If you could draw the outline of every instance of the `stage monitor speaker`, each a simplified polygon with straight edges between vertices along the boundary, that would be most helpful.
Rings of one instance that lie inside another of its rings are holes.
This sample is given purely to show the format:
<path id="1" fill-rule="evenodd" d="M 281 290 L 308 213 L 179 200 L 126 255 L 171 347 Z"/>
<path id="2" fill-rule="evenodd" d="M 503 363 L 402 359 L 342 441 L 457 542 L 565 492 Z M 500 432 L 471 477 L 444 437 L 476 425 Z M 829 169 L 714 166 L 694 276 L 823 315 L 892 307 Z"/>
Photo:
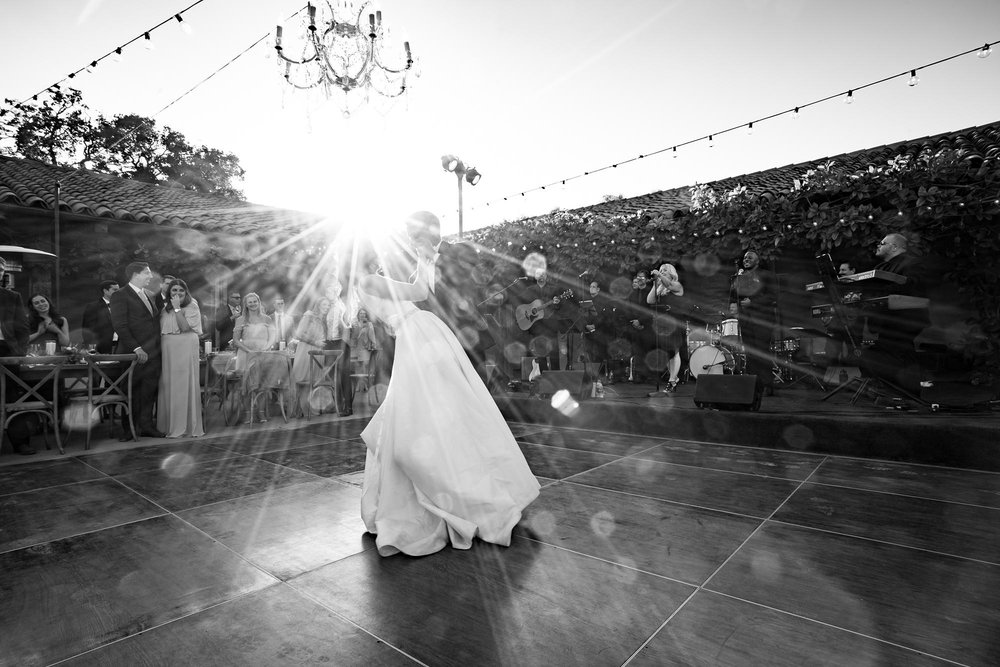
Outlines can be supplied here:
<path id="1" fill-rule="evenodd" d="M 538 393 L 541 395 L 551 396 L 561 389 L 566 389 L 574 396 L 578 398 L 582 398 L 589 395 L 589 390 L 585 392 L 584 371 L 544 371 L 539 378 Z"/>
<path id="2" fill-rule="evenodd" d="M 757 387 L 757 375 L 737 375 L 703 374 L 697 377 L 694 401 L 698 407 L 705 407 L 723 410 L 759 410 L 761 397 Z"/>

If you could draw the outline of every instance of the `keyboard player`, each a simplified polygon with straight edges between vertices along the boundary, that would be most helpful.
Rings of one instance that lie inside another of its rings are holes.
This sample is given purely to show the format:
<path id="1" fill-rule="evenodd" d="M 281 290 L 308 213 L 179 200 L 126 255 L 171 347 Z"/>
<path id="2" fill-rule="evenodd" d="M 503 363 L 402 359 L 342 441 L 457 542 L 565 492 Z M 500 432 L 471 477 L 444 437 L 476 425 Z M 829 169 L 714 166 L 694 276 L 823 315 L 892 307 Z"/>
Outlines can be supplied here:
<path id="1" fill-rule="evenodd" d="M 920 377 L 915 346 L 915 340 L 918 334 L 930 324 L 926 306 L 916 308 L 871 310 L 868 314 L 868 325 L 870 332 L 877 335 L 877 342 L 864 355 L 863 364 L 870 373 L 910 390 L 918 390 Z M 875 270 L 894 274 L 906 279 L 902 283 L 893 285 L 890 291 L 894 294 L 915 297 L 926 297 L 926 276 L 922 260 L 908 251 L 908 241 L 902 234 L 889 233 L 876 245 L 875 254 L 880 263 L 875 266 Z"/>

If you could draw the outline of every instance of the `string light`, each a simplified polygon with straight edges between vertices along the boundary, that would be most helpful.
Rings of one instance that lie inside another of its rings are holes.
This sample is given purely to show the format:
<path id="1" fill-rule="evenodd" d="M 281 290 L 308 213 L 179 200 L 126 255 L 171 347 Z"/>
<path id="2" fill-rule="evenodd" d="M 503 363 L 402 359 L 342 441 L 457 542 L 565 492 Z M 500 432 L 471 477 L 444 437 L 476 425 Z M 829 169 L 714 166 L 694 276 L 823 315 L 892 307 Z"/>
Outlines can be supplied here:
<path id="1" fill-rule="evenodd" d="M 920 80 L 916 73 L 916 70 L 910 70 L 910 77 L 908 81 L 908 86 L 913 87 L 917 85 L 920 81 Z"/>
<path id="2" fill-rule="evenodd" d="M 978 58 L 983 59 L 987 58 L 991 55 L 992 51 L 990 43 L 986 43 L 979 51 L 977 55 Z"/>
<path id="3" fill-rule="evenodd" d="M 853 90 L 848 90 L 846 95 L 845 104 L 849 105 L 853 103 Z"/>
<path id="4" fill-rule="evenodd" d="M 795 107 L 792 115 L 792 119 L 794 120 L 798 120 L 799 116 L 799 107 Z"/>
<path id="5" fill-rule="evenodd" d="M 144 45 L 147 51 L 151 51 L 155 50 L 155 45 L 152 40 L 149 32 L 144 32 Z"/>
<path id="6" fill-rule="evenodd" d="M 181 14 L 176 14 L 174 17 L 180 26 L 181 29 L 186 35 L 191 36 L 193 33 L 193 29 L 189 23 L 185 22 Z"/>
<path id="7" fill-rule="evenodd" d="M 753 129 L 753 122 L 749 122 L 747 126 L 747 132 L 746 132 L 748 136 L 753 135 L 754 130 Z"/>

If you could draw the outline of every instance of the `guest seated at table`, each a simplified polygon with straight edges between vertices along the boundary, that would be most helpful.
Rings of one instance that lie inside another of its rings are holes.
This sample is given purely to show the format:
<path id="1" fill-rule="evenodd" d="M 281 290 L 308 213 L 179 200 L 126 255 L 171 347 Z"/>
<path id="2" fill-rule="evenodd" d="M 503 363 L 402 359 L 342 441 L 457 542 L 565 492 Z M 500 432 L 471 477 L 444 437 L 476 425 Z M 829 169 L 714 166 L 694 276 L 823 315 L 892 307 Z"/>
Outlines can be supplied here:
<path id="1" fill-rule="evenodd" d="M 245 371 L 250 354 L 270 349 L 277 339 L 277 334 L 272 319 L 264 313 L 260 298 L 256 293 L 251 292 L 244 296 L 241 315 L 235 321 L 233 333 L 233 342 L 237 352 L 235 366 L 236 371 Z"/>
<path id="2" fill-rule="evenodd" d="M 200 392 L 199 361 L 199 337 L 202 332 L 201 314 L 197 302 L 191 298 L 185 282 L 179 279 L 173 279 L 168 286 L 166 300 L 160 314 L 162 362 L 157 405 L 157 428 L 169 438 L 180 437 L 196 437 L 204 434 Z"/>
<path id="3" fill-rule="evenodd" d="M 30 298 L 28 311 L 30 332 L 28 342 L 30 344 L 38 344 L 44 347 L 45 343 L 52 341 L 56 343 L 56 351 L 60 352 L 62 348 L 70 345 L 69 327 L 67 318 L 60 316 L 51 305 L 50 300 L 45 295 L 35 294 Z"/>
<path id="4" fill-rule="evenodd" d="M 331 307 L 331 301 L 325 297 L 321 297 L 315 302 L 311 310 L 307 310 L 298 323 L 294 337 L 289 343 L 289 347 L 294 353 L 292 372 L 292 385 L 312 383 L 316 370 L 310 359 L 309 352 L 323 349 L 327 336 L 326 319 Z"/>

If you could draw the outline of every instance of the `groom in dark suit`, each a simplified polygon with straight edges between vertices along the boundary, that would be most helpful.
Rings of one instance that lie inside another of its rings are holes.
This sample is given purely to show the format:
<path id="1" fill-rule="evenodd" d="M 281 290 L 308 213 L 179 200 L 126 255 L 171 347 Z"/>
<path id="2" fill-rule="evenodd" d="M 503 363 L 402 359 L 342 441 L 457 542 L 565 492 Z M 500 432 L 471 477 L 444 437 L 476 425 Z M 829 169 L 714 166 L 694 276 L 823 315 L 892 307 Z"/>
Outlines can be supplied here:
<path id="1" fill-rule="evenodd" d="M 407 234 L 414 243 L 426 242 L 440 251 L 436 261 L 435 279 L 430 286 L 431 293 L 425 301 L 416 303 L 417 307 L 436 314 L 455 334 L 480 377 L 486 384 L 487 378 L 485 351 L 495 344 L 482 314 L 476 309 L 481 297 L 481 291 L 474 279 L 476 268 L 476 253 L 474 247 L 469 243 L 441 244 L 440 223 L 436 216 L 426 211 L 420 211 L 409 216 L 406 223 Z"/>
<path id="2" fill-rule="evenodd" d="M 113 294 L 110 305 L 112 322 L 119 337 L 118 353 L 135 353 L 139 359 L 133 375 L 132 417 L 140 435 L 150 437 L 162 437 L 166 435 L 156 429 L 153 415 L 157 399 L 158 387 L 161 370 L 159 314 L 154 305 L 155 296 L 146 289 L 153 275 L 146 262 L 133 262 L 126 267 L 125 274 L 128 278 L 128 285 Z M 127 434 L 122 440 L 128 440 Z"/>

